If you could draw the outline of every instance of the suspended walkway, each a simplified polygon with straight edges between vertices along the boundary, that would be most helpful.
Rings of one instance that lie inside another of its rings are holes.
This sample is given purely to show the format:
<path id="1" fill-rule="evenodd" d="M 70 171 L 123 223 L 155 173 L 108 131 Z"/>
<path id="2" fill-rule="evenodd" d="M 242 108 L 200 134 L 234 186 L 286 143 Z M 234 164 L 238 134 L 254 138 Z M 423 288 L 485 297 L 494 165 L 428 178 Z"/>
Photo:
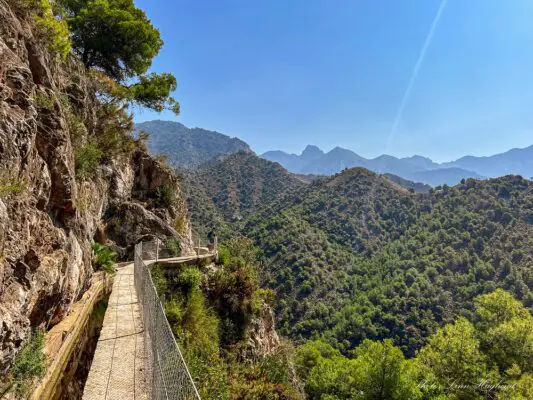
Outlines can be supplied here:
<path id="1" fill-rule="evenodd" d="M 184 264 L 200 262 L 206 259 L 210 261 L 216 259 L 216 252 L 210 252 L 192 256 L 159 258 L 159 244 L 154 250 L 144 251 L 142 243 L 135 247 L 135 261 L 118 269 L 114 281 L 96 350 L 84 389 L 83 400 L 119 400 L 200 399 L 179 347 L 174 338 L 151 278 L 150 265 L 155 263 L 166 264 L 169 269 Z"/>

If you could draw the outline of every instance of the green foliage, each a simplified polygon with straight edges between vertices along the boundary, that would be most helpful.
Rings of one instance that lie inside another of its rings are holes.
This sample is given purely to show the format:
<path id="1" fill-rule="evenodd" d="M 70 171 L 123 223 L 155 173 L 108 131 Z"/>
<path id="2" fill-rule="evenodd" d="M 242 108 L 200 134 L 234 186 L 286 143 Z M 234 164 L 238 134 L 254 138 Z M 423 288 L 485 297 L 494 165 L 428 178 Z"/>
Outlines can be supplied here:
<path id="1" fill-rule="evenodd" d="M 311 399 L 342 399 L 346 398 L 363 399 L 453 399 L 457 400 L 486 399 L 527 399 L 533 387 L 532 370 L 532 316 L 506 292 L 498 290 L 477 298 L 475 324 L 462 317 L 440 329 L 429 337 L 427 345 L 422 348 L 414 359 L 406 360 L 400 349 L 394 346 L 391 340 L 379 341 L 364 340 L 352 353 L 353 358 L 346 357 L 329 345 L 319 341 L 309 341 L 297 349 L 296 363 L 298 373 Z M 508 312 L 508 317 L 494 319 L 495 316 L 504 316 Z M 487 330 L 489 320 L 493 325 Z"/>
<path id="2" fill-rule="evenodd" d="M 533 372 L 533 319 L 530 315 L 528 318 L 515 317 L 490 329 L 485 336 L 487 351 L 494 363 L 499 367 L 500 371 L 507 372 L 518 367 L 521 371 L 526 371 Z"/>
<path id="3" fill-rule="evenodd" d="M 197 268 L 193 267 L 187 267 L 182 270 L 178 276 L 176 281 L 180 286 L 183 291 L 188 295 L 191 291 L 199 289 L 201 284 L 202 278 L 202 274 Z"/>
<path id="4" fill-rule="evenodd" d="M 176 195 L 174 189 L 169 186 L 158 186 L 153 192 L 154 203 L 155 207 L 167 208 L 171 206 L 175 203 L 176 199 Z"/>
<path id="5" fill-rule="evenodd" d="M 334 359 L 342 357 L 341 353 L 328 344 L 321 341 L 308 341 L 297 349 L 296 358 L 296 363 L 298 370 L 297 369 L 298 374 L 303 381 L 307 381 L 311 371 L 318 363 L 322 359 Z"/>
<path id="6" fill-rule="evenodd" d="M 52 54 L 58 55 L 61 59 L 66 60 L 71 48 L 70 34 L 68 26 L 65 20 L 60 18 L 56 18 L 51 5 L 50 0 L 40 0 L 40 6 L 38 9 L 38 14 L 34 16 L 38 34 L 46 40 L 49 49 Z"/>
<path id="7" fill-rule="evenodd" d="M 509 399 L 512 400 L 529 400 L 531 397 L 531 393 L 533 393 L 533 374 L 524 374 L 520 379 L 514 382 L 510 385 L 510 389 L 503 392 L 501 396 L 498 397 L 499 400 Z"/>
<path id="8" fill-rule="evenodd" d="M 235 154 L 230 154 L 213 162 L 209 162 L 197 171 L 181 171 L 181 179 L 183 188 L 186 192 L 193 230 L 205 238 L 211 227 L 215 225 L 219 239 L 224 240 L 241 233 L 247 218 L 254 214 L 264 205 L 282 198 L 297 188 L 305 185 L 302 181 L 283 169 L 279 165 L 260 158 L 248 152 L 241 151 Z M 202 137 L 208 136 L 216 145 L 209 143 L 209 151 L 216 154 L 220 148 L 227 148 L 231 145 L 236 150 L 226 150 L 232 152 L 240 149 L 245 143 L 226 143 L 215 136 L 213 132 L 202 131 Z M 184 146 L 189 147 L 189 143 L 197 134 L 189 135 L 181 139 Z M 193 163 L 198 156 L 196 151 L 189 156 L 188 164 Z M 173 158 L 174 164 L 183 162 Z M 156 142 L 152 146 L 162 146 Z"/>
<path id="9" fill-rule="evenodd" d="M 305 383 L 306 392 L 311 399 L 343 399 L 347 398 L 376 400 L 413 399 L 422 399 L 422 394 L 417 384 L 417 377 L 416 367 L 410 362 L 405 360 L 401 350 L 394 346 L 390 340 L 379 342 L 374 342 L 366 340 L 355 351 L 353 359 L 348 359 L 330 346 L 319 341 L 309 342 L 297 349 L 297 362 L 299 374 Z"/>
<path id="10" fill-rule="evenodd" d="M 443 328 L 438 330 L 430 339 L 428 345 L 420 350 L 418 358 L 422 370 L 429 382 L 436 385 L 437 393 L 443 394 L 447 390 L 457 399 L 481 399 L 484 393 L 483 389 L 476 385 L 485 380 L 492 382 L 498 382 L 497 376 L 488 372 L 486 356 L 481 352 L 479 341 L 476 337 L 474 326 L 464 318 L 460 318 L 453 324 L 447 325 Z"/>
<path id="11" fill-rule="evenodd" d="M 514 375 L 509 371 L 533 372 L 533 318 L 526 308 L 508 292 L 499 289 L 493 292 L 480 296 L 476 299 L 476 326 L 478 330 L 482 348 L 489 356 L 492 364 L 496 366 L 500 373 L 504 375 Z"/>
<path id="12" fill-rule="evenodd" d="M 256 360 L 242 360 L 242 353 L 247 344 L 243 335 L 229 339 L 226 330 L 237 331 L 235 327 L 240 325 L 243 317 L 240 313 L 250 311 L 245 298 L 238 295 L 237 288 L 230 288 L 235 303 L 228 303 L 226 299 L 218 302 L 213 291 L 219 278 L 218 274 L 204 276 L 196 267 L 189 266 L 182 268 L 176 276 L 165 279 L 159 266 L 153 266 L 152 271 L 152 278 L 160 296 L 165 298 L 164 305 L 165 313 L 174 334 L 184 352 L 185 359 L 202 398 L 209 399 L 300 399 L 300 394 L 293 388 L 289 366 L 292 365 L 290 346 L 281 346 L 278 353 Z M 236 241 L 228 245 L 232 270 L 224 273 L 230 275 L 241 270 L 244 260 L 251 261 L 250 256 L 255 253 L 249 248 L 250 242 Z M 239 320 L 232 320 L 237 316 Z"/>
<path id="13" fill-rule="evenodd" d="M 6 197 L 10 195 L 15 195 L 19 194 L 26 188 L 27 184 L 25 180 L 20 178 L 16 178 L 4 177 L 0 176 L 0 198 Z"/>
<path id="14" fill-rule="evenodd" d="M 219 245 L 217 251 L 218 249 L 218 263 L 222 265 L 224 265 L 228 263 L 229 261 L 230 253 L 229 249 L 225 246 L 222 245 L 222 246 Z"/>
<path id="15" fill-rule="evenodd" d="M 412 356 L 436 330 L 459 315 L 472 318 L 474 310 L 473 297 L 498 288 L 506 289 L 529 307 L 533 306 L 533 280 L 528 266 L 533 264 L 533 225 L 526 222 L 533 199 L 533 185 L 527 180 L 512 176 L 486 181 L 468 181 L 461 185 L 432 193 L 412 195 L 398 190 L 371 172 L 361 169 L 352 169 L 333 177 L 318 180 L 280 200 L 265 204 L 261 210 L 247 220 L 241 232 L 252 238 L 263 253 L 264 281 L 277 292 L 276 310 L 279 331 L 297 341 L 322 336 L 346 354 L 367 338 L 377 340 L 392 338 L 408 356 Z M 499 194 L 503 185 L 509 190 L 508 199 L 503 199 Z"/>
<path id="16" fill-rule="evenodd" d="M 36 91 L 34 96 L 33 97 L 33 102 L 34 100 L 36 106 L 42 108 L 49 110 L 53 110 L 55 103 L 54 97 L 46 92 L 39 91 Z"/>
<path id="17" fill-rule="evenodd" d="M 155 28 L 142 10 L 136 8 L 132 0 L 62 0 L 62 4 L 69 13 L 67 20 L 72 33 L 72 42 L 74 50 L 80 56 L 87 68 L 95 67 L 101 69 L 108 75 L 118 81 L 145 73 L 151 65 L 152 60 L 158 53 L 163 44 L 159 31 Z"/>
<path id="18" fill-rule="evenodd" d="M 225 361 L 217 353 L 210 357 L 204 357 L 193 349 L 187 351 L 186 356 L 186 361 L 195 382 L 200 395 L 202 399 L 209 400 L 230 399 L 230 385 L 228 373 L 228 367 Z"/>
<path id="19" fill-rule="evenodd" d="M 174 226 L 175 231 L 181 234 L 186 234 L 187 232 L 187 220 L 184 215 L 179 217 L 177 217 L 175 221 Z"/>
<path id="20" fill-rule="evenodd" d="M 219 315 L 221 316 L 223 324 L 223 334 L 222 343 L 228 345 L 241 340 L 252 317 L 258 313 L 259 279 L 257 273 L 257 252 L 249 239 L 239 237 L 224 243 L 221 248 L 227 248 L 228 256 L 224 264 L 214 272 L 212 279 L 212 289 L 210 295 Z"/>
<path id="21" fill-rule="evenodd" d="M 75 149 L 75 159 L 76 177 L 79 179 L 88 179 L 94 177 L 98 166 L 101 164 L 104 154 L 98 145 L 94 142 L 90 142 L 85 145 L 79 148 Z"/>
<path id="22" fill-rule="evenodd" d="M 229 269 L 236 269 L 248 265 L 256 264 L 258 260 L 258 250 L 253 246 L 253 242 L 249 239 L 241 236 L 240 237 L 236 237 L 229 240 L 219 246 L 219 252 L 222 252 L 226 254 L 226 259 L 224 263 Z"/>
<path id="23" fill-rule="evenodd" d="M 175 238 L 172 237 L 167 239 L 165 243 L 165 247 L 170 251 L 170 257 L 179 257 L 181 254 L 181 244 L 179 240 Z"/>
<path id="24" fill-rule="evenodd" d="M 216 221 L 217 230 L 231 237 L 244 234 L 261 250 L 262 263 L 261 279 L 277 294 L 276 309 L 278 331 L 299 343 L 319 338 L 346 356 L 368 339 L 379 343 L 389 338 L 410 359 L 422 348 L 421 358 L 407 360 L 400 376 L 412 383 L 417 380 L 427 398 L 446 397 L 441 388 L 447 382 L 443 372 L 457 367 L 458 379 L 487 379 L 496 384 L 501 377 L 505 383 L 517 381 L 530 370 L 531 348 L 529 310 L 533 305 L 533 226 L 532 222 L 533 186 L 531 182 L 515 175 L 483 181 L 470 179 L 455 187 L 446 186 L 415 195 L 399 189 L 389 181 L 361 168 L 350 169 L 334 176 L 315 180 L 309 185 L 278 187 L 267 196 L 265 187 L 272 188 L 275 168 L 238 153 L 203 167 L 189 182 L 202 187 L 189 191 L 190 210 L 207 226 L 209 221 Z M 356 397 L 351 391 L 350 379 L 359 382 L 350 363 L 328 359 L 313 372 L 317 390 L 321 396 Z M 456 390 L 455 398 L 487 396 L 486 388 Z M 231 253 L 222 244 L 219 248 L 219 264 L 231 265 Z M 422 385 L 425 379 L 436 387 L 433 391 Z M 313 367 L 306 366 L 301 374 L 309 376 Z M 458 355 L 459 361 L 455 365 L 448 353 Z M 474 298 L 490 292 L 489 298 Z"/>
<path id="25" fill-rule="evenodd" d="M 61 16 L 60 10 L 55 3 L 48 0 L 16 0 L 12 2 L 18 12 L 22 15 L 27 16 L 31 16 L 35 24 L 35 32 L 37 37 L 44 41 L 52 55 L 58 55 L 62 60 L 66 59 L 70 51 L 71 45 L 70 38 L 70 34 L 67 23 Z"/>
<path id="26" fill-rule="evenodd" d="M 498 289 L 493 292 L 477 297 L 475 301 L 476 313 L 481 324 L 487 329 L 516 318 L 526 318 L 529 316 L 529 312 L 524 307 L 522 303 L 516 299 L 508 292 L 501 289 Z"/>
<path id="27" fill-rule="evenodd" d="M 163 296 L 167 292 L 168 284 L 164 274 L 163 266 L 160 264 L 153 264 L 151 270 L 151 277 L 157 292 L 159 296 Z"/>
<path id="28" fill-rule="evenodd" d="M 175 90 L 177 86 L 176 78 L 172 74 L 166 73 L 159 74 L 151 73 L 151 74 L 139 77 L 139 82 L 134 84 L 128 88 L 132 99 L 133 100 L 140 105 L 154 110 L 160 112 L 167 108 L 174 112 L 177 116 L 180 110 L 179 105 L 173 98 L 169 98 L 169 94 Z"/>
<path id="29" fill-rule="evenodd" d="M 97 110 L 98 125 L 96 130 L 97 134 L 93 140 L 98 144 L 104 155 L 103 160 L 107 161 L 120 155 L 126 154 L 130 154 L 139 146 L 130 135 L 133 125 L 131 117 L 128 112 L 126 107 L 113 102 L 111 103 L 105 103 L 100 105 Z"/>
<path id="30" fill-rule="evenodd" d="M 257 298 L 261 303 L 265 303 L 269 305 L 269 306 L 273 306 L 276 296 L 276 294 L 274 290 L 267 288 L 261 288 L 257 290 Z"/>
<path id="31" fill-rule="evenodd" d="M 226 393 L 225 373 L 219 353 L 219 320 L 215 313 L 206 304 L 206 299 L 201 289 L 202 278 L 200 273 L 195 267 L 185 267 L 171 282 L 167 281 L 163 284 L 156 282 L 164 280 L 158 276 L 160 274 L 152 269 L 152 277 L 160 295 L 165 288 L 167 300 L 164 305 L 167 318 L 176 337 L 185 350 L 185 357 L 194 379 L 203 398 L 215 398 Z"/>
<path id="32" fill-rule="evenodd" d="M 230 387 L 230 399 L 255 400 L 283 400 L 301 399 L 302 397 L 298 391 L 285 381 L 286 377 L 285 365 L 282 359 L 275 357 L 264 357 L 258 362 L 233 363 L 230 368 L 233 381 Z"/>
<path id="33" fill-rule="evenodd" d="M 406 361 L 403 354 L 399 348 L 393 346 L 392 341 L 388 339 L 382 342 L 374 342 L 367 339 L 355 350 L 355 367 L 358 372 L 356 375 L 359 381 L 357 389 L 362 393 L 360 399 L 399 399 L 412 400 L 422 398 L 422 394 L 415 380 L 417 376 L 416 366 Z"/>
<path id="34" fill-rule="evenodd" d="M 93 266 L 98 270 L 103 271 L 108 274 L 112 274 L 116 272 L 116 254 L 107 247 L 96 242 L 93 242 L 92 246 L 93 258 Z"/>
<path id="35" fill-rule="evenodd" d="M 44 348 L 44 344 L 45 334 L 43 330 L 37 330 L 31 335 L 27 344 L 19 351 L 11 369 L 11 373 L 13 378 L 13 393 L 18 398 L 26 398 L 30 389 L 36 378 L 44 377 L 46 369 L 46 359 L 43 352 Z"/>
<path id="36" fill-rule="evenodd" d="M 73 144 L 75 146 L 76 170 L 77 177 L 81 179 L 88 179 L 94 177 L 98 166 L 102 164 L 107 163 L 118 156 L 125 154 L 130 154 L 137 148 L 137 144 L 131 136 L 129 136 L 132 126 L 131 118 L 122 106 L 112 103 L 100 105 L 97 110 L 98 125 L 95 130 L 97 134 L 89 137 L 87 142 L 81 146 L 83 133 L 82 121 L 71 110 L 67 112 L 70 133 Z"/>
<path id="37" fill-rule="evenodd" d="M 135 6 L 132 0 L 60 0 L 66 11 L 68 25 L 72 33 L 72 44 L 74 51 L 78 54 L 88 70 L 93 69 L 101 71 L 117 84 L 107 84 L 105 93 L 117 100 L 130 102 L 159 111 L 167 109 L 179 114 L 179 105 L 169 94 L 176 89 L 176 78 L 169 73 L 157 74 L 153 73 L 145 75 L 151 64 L 153 59 L 158 53 L 163 44 L 159 32 L 152 24 L 143 11 Z M 123 82 L 130 82 L 134 77 L 139 80 L 128 86 Z"/>

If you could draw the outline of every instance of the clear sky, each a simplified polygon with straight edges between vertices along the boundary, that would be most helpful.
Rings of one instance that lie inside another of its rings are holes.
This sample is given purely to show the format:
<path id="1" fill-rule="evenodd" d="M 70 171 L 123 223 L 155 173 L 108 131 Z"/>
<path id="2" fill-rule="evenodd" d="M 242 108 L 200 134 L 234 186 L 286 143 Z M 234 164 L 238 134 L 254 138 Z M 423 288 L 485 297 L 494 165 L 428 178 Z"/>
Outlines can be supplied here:
<path id="1" fill-rule="evenodd" d="M 447 161 L 467 154 L 487 155 L 533 144 L 533 0 L 447 0 L 437 0 L 135 0 L 161 31 L 165 45 L 153 64 L 153 71 L 174 73 L 179 83 L 175 96 L 181 104 L 181 114 L 178 118 L 168 113 L 136 112 L 135 120 L 172 119 L 189 126 L 214 130 L 246 140 L 258 154 L 273 148 L 298 153 L 309 143 L 327 150 L 340 145 L 367 157 L 386 153 L 398 156 L 421 154 L 439 161 Z M 394 123 L 412 77 L 413 82 L 395 129 Z M 444 5 L 432 36 L 427 37 L 439 9 Z M 421 59 L 421 51 L 428 38 L 427 49 Z M 419 60 L 418 74 L 413 73 Z"/>

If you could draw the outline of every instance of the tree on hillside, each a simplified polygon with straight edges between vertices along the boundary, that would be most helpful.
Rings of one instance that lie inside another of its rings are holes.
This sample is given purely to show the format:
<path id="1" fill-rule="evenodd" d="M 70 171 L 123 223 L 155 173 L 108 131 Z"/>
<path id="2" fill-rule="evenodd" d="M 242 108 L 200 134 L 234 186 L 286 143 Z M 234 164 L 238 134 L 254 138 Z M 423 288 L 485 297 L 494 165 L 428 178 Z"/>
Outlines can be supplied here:
<path id="1" fill-rule="evenodd" d="M 498 382 L 498 375 L 487 368 L 487 358 L 480 350 L 480 344 L 477 338 L 474 326 L 467 320 L 461 317 L 455 323 L 447 325 L 430 337 L 428 345 L 421 349 L 417 357 L 422 372 L 426 379 L 425 383 L 427 387 L 436 389 L 451 395 L 456 399 L 482 399 L 486 393 L 478 384 L 483 381 Z"/>
<path id="2" fill-rule="evenodd" d="M 406 361 L 403 354 L 399 348 L 394 346 L 392 340 L 388 339 L 381 341 L 372 341 L 367 339 L 354 351 L 355 357 L 355 369 L 359 371 L 358 375 L 359 380 L 357 393 L 361 394 L 356 398 L 372 400 L 383 399 L 413 400 L 422 398 L 422 394 L 415 380 L 418 374 L 416 364 Z"/>
<path id="3" fill-rule="evenodd" d="M 146 74 L 154 58 L 159 52 L 163 44 L 159 31 L 152 24 L 144 12 L 136 7 L 132 0 L 60 0 L 65 10 L 66 18 L 71 32 L 73 49 L 80 57 L 87 69 L 100 71 L 119 85 L 119 89 L 113 91 L 113 96 L 159 111 L 166 109 L 179 113 L 179 104 L 169 94 L 176 89 L 176 78 L 171 74 Z"/>
<path id="4" fill-rule="evenodd" d="M 311 399 L 343 399 L 347 398 L 361 400 L 413 400 L 422 398 L 422 393 L 417 386 L 418 372 L 416 364 L 405 359 L 400 349 L 392 344 L 392 340 L 386 340 L 381 342 L 366 340 L 354 351 L 355 359 L 349 359 L 343 356 L 329 345 L 320 341 L 310 341 L 299 348 L 296 355 L 299 377 L 304 382 L 306 391 Z"/>
<path id="5" fill-rule="evenodd" d="M 533 373 L 533 318 L 526 308 L 508 292 L 499 289 L 493 292 L 479 296 L 476 300 L 477 327 L 479 334 L 482 348 L 496 365 L 501 373 L 508 376 L 512 376 L 516 373 Z"/>

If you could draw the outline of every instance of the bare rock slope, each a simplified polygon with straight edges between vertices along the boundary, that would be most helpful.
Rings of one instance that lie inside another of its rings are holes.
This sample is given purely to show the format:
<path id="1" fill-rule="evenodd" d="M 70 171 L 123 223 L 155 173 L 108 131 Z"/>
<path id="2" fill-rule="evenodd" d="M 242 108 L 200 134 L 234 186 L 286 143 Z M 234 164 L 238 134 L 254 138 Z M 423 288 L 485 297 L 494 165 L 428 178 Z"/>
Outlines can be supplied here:
<path id="1" fill-rule="evenodd" d="M 182 198 L 178 180 L 170 171 L 156 161 L 141 147 L 107 161 L 98 167 L 90 179 L 76 178 L 72 127 L 67 102 L 82 119 L 81 137 L 96 133 L 99 128 L 97 102 L 91 82 L 82 66 L 73 58 L 63 62 L 55 61 L 35 36 L 29 23 L 18 16 L 6 0 L 0 0 L 0 123 L 0 375 L 6 372 L 16 353 L 27 339 L 32 328 L 41 327 L 47 328 L 59 322 L 69 311 L 72 305 L 88 288 L 93 270 L 91 264 L 91 243 L 95 235 L 115 248 L 124 257 L 130 257 L 133 244 L 147 236 L 172 237 L 180 240 L 184 254 L 190 251 L 189 224 L 185 202 Z M 164 184 L 176 196 L 171 204 L 163 207 L 153 200 L 152 193 Z"/>

